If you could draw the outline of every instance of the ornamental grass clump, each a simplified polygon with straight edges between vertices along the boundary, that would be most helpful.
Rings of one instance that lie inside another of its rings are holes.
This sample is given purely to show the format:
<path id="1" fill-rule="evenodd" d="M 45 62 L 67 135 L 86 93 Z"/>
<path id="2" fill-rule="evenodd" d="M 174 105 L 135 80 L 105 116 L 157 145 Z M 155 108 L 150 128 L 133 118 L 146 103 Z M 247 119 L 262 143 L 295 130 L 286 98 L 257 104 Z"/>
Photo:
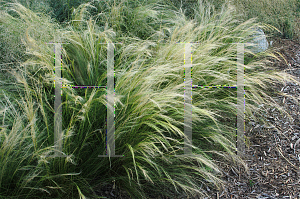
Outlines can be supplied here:
<path id="1" fill-rule="evenodd" d="M 0 97 L 1 103 L 1 155 L 0 196 L 22 198 L 45 197 L 61 198 L 70 196 L 74 198 L 97 197 L 96 191 L 103 185 L 114 182 L 115 186 L 125 191 L 133 198 L 146 198 L 164 195 L 173 198 L 177 195 L 185 196 L 206 195 L 206 187 L 222 189 L 223 185 L 221 169 L 215 162 L 217 158 L 227 164 L 239 164 L 247 168 L 246 164 L 235 153 L 236 90 L 229 90 L 210 88 L 193 88 L 192 118 L 193 122 L 193 156 L 175 156 L 183 153 L 184 139 L 184 45 L 176 42 L 199 42 L 192 45 L 193 85 L 213 85 L 236 84 L 236 43 L 244 43 L 250 41 L 254 27 L 262 27 L 251 20 L 244 22 L 236 21 L 234 8 L 224 5 L 222 12 L 204 16 L 201 10 L 205 8 L 209 10 L 212 6 L 199 1 L 195 20 L 189 20 L 180 12 L 167 5 L 157 4 L 164 8 L 165 13 L 148 6 L 148 12 L 156 13 L 153 17 L 163 15 L 161 22 L 144 24 L 153 28 L 150 37 L 140 38 L 137 29 L 130 34 L 130 21 L 124 22 L 124 17 L 131 8 L 124 6 L 122 13 L 119 9 L 124 2 L 108 1 L 112 13 L 104 12 L 104 16 L 119 16 L 113 19 L 119 26 L 97 23 L 98 16 L 89 14 L 91 8 L 95 14 L 97 8 L 91 3 L 83 4 L 74 11 L 72 20 L 66 28 L 54 28 L 51 22 L 31 12 L 19 4 L 9 4 L 8 9 L 20 14 L 13 23 L 25 23 L 27 27 L 23 42 L 32 57 L 20 65 L 20 71 L 10 71 L 16 82 L 17 93 L 9 93 L 8 89 L 3 88 Z M 44 44 L 52 41 L 66 43 L 62 49 L 62 85 L 106 85 L 107 46 L 99 43 L 122 42 L 124 44 L 115 44 L 114 64 L 115 74 L 115 154 L 125 156 L 105 158 L 97 156 L 106 154 L 106 88 L 87 88 L 83 89 L 68 87 L 62 89 L 62 105 L 63 149 L 59 152 L 67 156 L 54 158 L 49 155 L 54 153 L 54 130 L 53 45 Z M 262 103 L 281 109 L 269 97 L 268 83 L 284 81 L 283 74 L 265 67 L 263 57 L 274 55 L 270 51 L 254 55 L 246 48 L 245 74 L 246 96 L 246 121 Z M 284 74 L 286 79 L 293 80 L 290 75 Z M 34 25 L 39 25 L 39 29 L 33 29 Z M 128 28 L 120 28 L 126 23 Z"/>

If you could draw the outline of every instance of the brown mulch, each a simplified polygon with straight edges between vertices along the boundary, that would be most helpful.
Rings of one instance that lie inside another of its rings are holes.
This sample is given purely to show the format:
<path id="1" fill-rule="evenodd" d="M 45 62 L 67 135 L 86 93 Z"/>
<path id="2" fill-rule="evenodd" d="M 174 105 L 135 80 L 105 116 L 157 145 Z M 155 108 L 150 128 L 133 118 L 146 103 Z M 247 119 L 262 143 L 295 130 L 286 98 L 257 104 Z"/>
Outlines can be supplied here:
<path id="1" fill-rule="evenodd" d="M 229 198 L 263 198 L 267 199 L 282 198 L 300 198 L 300 168 L 300 134 L 299 113 L 299 86 L 286 81 L 285 86 L 276 88 L 286 93 L 298 98 L 297 102 L 287 97 L 279 96 L 274 96 L 273 99 L 278 103 L 284 106 L 286 111 L 291 115 L 292 119 L 290 121 L 286 115 L 268 108 L 268 115 L 265 117 L 272 122 L 280 131 L 265 128 L 253 122 L 245 125 L 251 128 L 245 134 L 250 140 L 251 144 L 249 148 L 246 148 L 246 155 L 244 159 L 249 169 L 249 175 L 241 168 L 230 167 L 226 165 L 222 166 L 225 177 L 223 179 L 226 183 L 226 188 L 222 191 L 213 191 L 209 192 L 210 198 L 218 198 L 222 199 Z M 274 48 L 284 56 L 286 62 L 281 57 L 281 61 L 276 61 L 274 66 L 286 71 L 288 73 L 294 75 L 299 81 L 300 73 L 300 44 L 294 41 L 288 39 L 272 38 Z"/>
<path id="2" fill-rule="evenodd" d="M 300 198 L 300 146 L 299 101 L 296 102 L 287 97 L 277 96 L 272 97 L 278 103 L 284 106 L 286 111 L 294 118 L 290 121 L 287 116 L 278 112 L 271 108 L 268 109 L 268 114 L 265 119 L 272 121 L 274 126 L 276 126 L 280 131 L 268 128 L 264 128 L 262 125 L 252 122 L 245 124 L 248 128 L 245 135 L 250 138 L 250 147 L 246 147 L 246 153 L 244 159 L 249 169 L 248 173 L 241 167 L 230 165 L 230 166 L 218 161 L 216 163 L 221 166 L 224 175 L 223 179 L 225 183 L 225 188 L 221 191 L 207 189 L 208 198 L 219 199 L 226 199 L 224 198 L 235 199 L 252 198 L 259 199 Z M 299 79 L 300 75 L 300 44 L 294 41 L 288 39 L 272 38 L 273 43 L 272 47 L 276 48 L 283 55 L 287 62 L 282 59 L 279 61 L 275 61 L 274 67 L 277 67 L 295 76 Z M 100 196 L 105 196 L 108 198 L 129 198 L 124 192 L 113 190 L 110 185 L 97 192 Z M 275 87 L 278 89 L 299 99 L 299 86 L 288 82 L 283 87 Z M 193 197 L 196 199 L 201 197 Z"/>

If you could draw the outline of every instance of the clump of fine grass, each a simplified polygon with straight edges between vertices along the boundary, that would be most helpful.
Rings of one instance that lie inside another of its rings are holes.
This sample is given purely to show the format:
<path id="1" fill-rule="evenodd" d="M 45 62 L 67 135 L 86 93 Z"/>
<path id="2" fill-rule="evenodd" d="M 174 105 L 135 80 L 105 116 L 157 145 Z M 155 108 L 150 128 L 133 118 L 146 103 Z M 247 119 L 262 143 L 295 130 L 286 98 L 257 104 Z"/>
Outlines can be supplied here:
<path id="1" fill-rule="evenodd" d="M 70 195 L 74 198 L 87 196 L 96 197 L 95 191 L 98 186 L 113 181 L 133 198 L 148 198 L 147 192 L 157 192 L 170 197 L 183 192 L 187 195 L 205 195 L 204 188 L 209 186 L 221 189 L 223 185 L 220 170 L 211 157 L 226 157 L 229 164 L 234 162 L 246 165 L 235 153 L 233 118 L 236 114 L 236 92 L 232 91 L 225 92 L 221 89 L 193 89 L 193 151 L 196 156 L 186 157 L 177 157 L 173 155 L 182 153 L 184 134 L 184 83 L 183 46 L 175 42 L 199 42 L 193 48 L 193 84 L 220 85 L 236 83 L 236 43 L 250 40 L 254 28 L 261 26 L 252 20 L 241 23 L 234 18 L 235 12 L 233 7 L 224 6 L 218 15 L 203 14 L 202 9 L 214 9 L 200 0 L 194 20 L 190 20 L 177 10 L 167 10 L 162 23 L 153 25 L 153 29 L 149 38 L 140 38 L 136 27 L 133 28 L 135 36 L 128 33 L 130 21 L 123 22 L 124 13 L 118 10 L 125 1 L 118 4 L 110 1 L 111 12 L 104 15 L 119 17 L 113 18 L 117 25 L 97 25 L 97 20 L 89 16 L 88 8 L 95 9 L 90 3 L 81 5 L 74 13 L 72 22 L 65 28 L 51 28 L 43 34 L 34 34 L 32 24 L 43 29 L 53 23 L 43 20 L 19 4 L 11 4 L 12 8 L 20 15 L 20 19 L 16 19 L 16 24 L 23 20 L 29 25 L 24 38 L 24 43 L 33 57 L 21 65 L 26 67 L 26 72 L 12 72 L 13 77 L 17 80 L 16 87 L 20 90 L 13 106 L 2 105 L 0 119 L 2 120 L 1 145 L 2 162 L 7 161 L 12 167 L 3 164 L 1 176 L 1 196 L 32 197 L 38 194 L 47 197 L 65 197 Z M 115 128 L 116 154 L 125 156 L 121 158 L 98 158 L 105 153 L 106 109 L 106 89 L 79 90 L 74 88 L 63 88 L 63 153 L 68 156 L 64 158 L 53 158 L 46 156 L 53 153 L 53 113 L 53 48 L 45 43 L 55 39 L 59 39 L 70 44 L 63 46 L 62 77 L 63 84 L 80 85 L 94 85 L 105 84 L 106 73 L 107 47 L 98 42 L 124 42 L 122 46 L 116 46 L 115 67 L 116 78 L 115 87 Z M 263 62 L 263 57 L 275 55 L 267 51 L 256 55 L 245 64 L 246 106 L 247 120 L 262 102 L 280 109 L 281 107 L 273 102 L 267 90 L 268 83 L 285 81 L 283 74 L 266 67 Z M 2 102 L 12 103 L 7 97 L 7 92 L 3 92 Z M 127 24 L 127 29 L 117 28 Z M 26 145 L 26 150 L 17 147 Z M 286 79 L 293 80 L 287 74 Z M 252 53 L 246 49 L 246 54 Z M 18 152 L 11 155 L 13 150 Z M 23 128 L 23 135 L 19 132 Z"/>

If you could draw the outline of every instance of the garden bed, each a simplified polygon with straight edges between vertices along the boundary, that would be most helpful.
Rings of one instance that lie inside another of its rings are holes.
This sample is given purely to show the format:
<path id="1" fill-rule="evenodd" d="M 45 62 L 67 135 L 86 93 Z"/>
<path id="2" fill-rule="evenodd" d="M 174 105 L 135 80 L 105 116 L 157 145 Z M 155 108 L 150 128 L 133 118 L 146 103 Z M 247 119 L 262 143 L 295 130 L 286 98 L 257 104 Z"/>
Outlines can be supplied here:
<path id="1" fill-rule="evenodd" d="M 296 102 L 289 98 L 278 96 L 273 98 L 280 104 L 284 104 L 285 109 L 292 117 L 294 121 L 289 121 L 288 117 L 270 109 L 268 112 L 269 114 L 266 119 L 273 121 L 277 128 L 282 130 L 278 132 L 271 129 L 262 128 L 259 124 L 245 124 L 249 127 L 253 127 L 246 132 L 246 136 L 250 137 L 251 146 L 245 150 L 247 157 L 245 160 L 249 168 L 249 175 L 241 168 L 223 166 L 224 179 L 227 183 L 226 189 L 222 192 L 214 191 L 210 191 L 211 198 L 284 198 L 299 198 L 300 188 L 299 180 L 300 172 L 300 160 L 297 154 L 299 154 L 300 129 L 299 120 L 299 101 Z M 300 44 L 292 40 L 288 39 L 272 38 L 274 48 L 278 48 L 278 51 L 283 54 L 287 61 L 287 65 L 283 59 L 275 63 L 275 67 L 279 67 L 281 70 L 285 70 L 299 79 L 300 75 Z M 285 86 L 276 88 L 299 99 L 299 86 L 291 83 L 287 82 Z"/>

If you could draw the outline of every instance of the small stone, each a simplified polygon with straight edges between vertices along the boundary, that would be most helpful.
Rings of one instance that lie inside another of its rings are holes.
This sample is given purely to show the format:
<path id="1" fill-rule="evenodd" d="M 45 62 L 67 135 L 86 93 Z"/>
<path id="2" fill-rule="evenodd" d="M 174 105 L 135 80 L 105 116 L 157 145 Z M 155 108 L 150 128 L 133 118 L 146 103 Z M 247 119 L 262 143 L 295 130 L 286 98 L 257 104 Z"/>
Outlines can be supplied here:
<path id="1" fill-rule="evenodd" d="M 267 50 L 269 46 L 268 42 L 266 38 L 266 36 L 262 29 L 258 28 L 256 32 L 253 36 L 253 40 L 249 42 L 252 43 L 256 46 L 252 46 L 249 48 L 254 54 L 259 53 Z"/>

